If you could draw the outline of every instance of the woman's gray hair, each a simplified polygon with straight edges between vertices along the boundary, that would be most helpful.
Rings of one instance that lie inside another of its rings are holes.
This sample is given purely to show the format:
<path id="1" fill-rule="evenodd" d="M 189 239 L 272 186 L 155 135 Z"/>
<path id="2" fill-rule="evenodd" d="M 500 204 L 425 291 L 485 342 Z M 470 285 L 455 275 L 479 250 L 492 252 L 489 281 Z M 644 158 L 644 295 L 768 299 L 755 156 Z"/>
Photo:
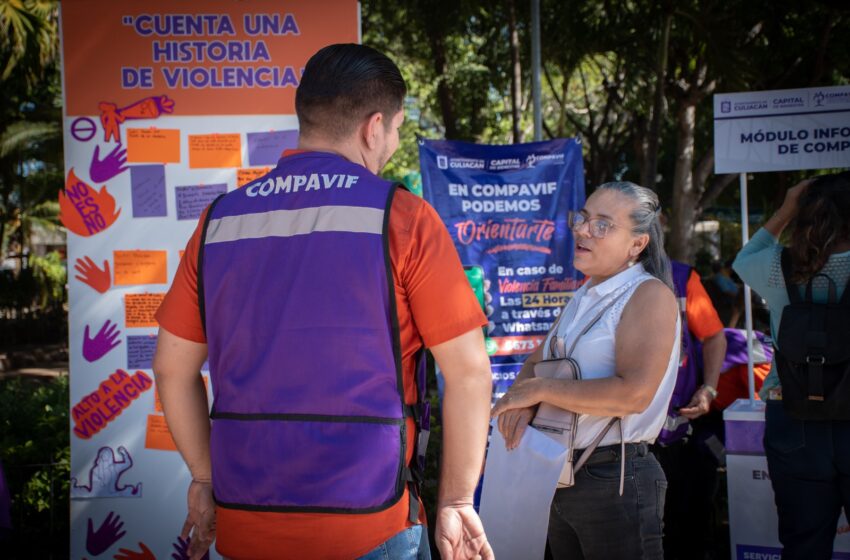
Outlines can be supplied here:
<path id="1" fill-rule="evenodd" d="M 670 262 L 664 248 L 664 237 L 663 230 L 660 220 L 661 207 L 657 194 L 649 189 L 630 182 L 620 181 L 605 183 L 599 186 L 597 190 L 612 190 L 623 194 L 635 202 L 635 207 L 630 215 L 633 225 L 632 231 L 636 234 L 648 234 L 649 242 L 638 257 L 638 261 L 642 263 L 646 271 L 663 282 L 673 291 L 673 286 Z"/>

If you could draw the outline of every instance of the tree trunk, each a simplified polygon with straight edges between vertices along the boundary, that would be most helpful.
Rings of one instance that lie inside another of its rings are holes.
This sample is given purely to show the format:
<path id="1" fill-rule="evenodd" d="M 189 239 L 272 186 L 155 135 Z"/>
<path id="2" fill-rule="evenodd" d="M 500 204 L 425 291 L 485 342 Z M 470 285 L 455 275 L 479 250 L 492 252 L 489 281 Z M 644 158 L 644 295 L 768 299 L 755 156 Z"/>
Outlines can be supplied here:
<path id="1" fill-rule="evenodd" d="M 695 189 L 693 166 L 694 158 L 696 115 L 696 105 L 692 100 L 687 98 L 682 101 L 677 113 L 677 136 L 676 151 L 677 155 L 674 173 L 672 210 L 670 217 L 670 228 L 668 240 L 668 252 L 671 258 L 685 262 L 691 262 L 693 254 L 692 238 L 699 194 Z"/>
<path id="2" fill-rule="evenodd" d="M 507 0 L 509 19 L 508 17 L 510 40 L 510 47 L 512 63 L 511 84 L 511 102 L 513 143 L 522 143 L 521 123 L 520 122 L 521 116 L 520 107 L 522 99 L 522 91 L 521 87 L 522 81 L 520 54 L 520 46 L 517 28 L 517 23 L 515 5 L 515 0 Z"/>
<path id="3" fill-rule="evenodd" d="M 668 60 L 670 32 L 673 15 L 668 13 L 664 17 L 657 61 L 655 91 L 650 126 L 645 140 L 646 146 L 644 153 L 645 157 L 641 177 L 641 185 L 654 190 L 656 184 L 659 146 L 660 142 L 660 127 L 664 108 L 666 72 Z"/>
<path id="4" fill-rule="evenodd" d="M 458 139 L 459 133 L 457 127 L 453 96 L 445 78 L 447 74 L 447 64 L 444 40 L 439 29 L 428 29 L 427 31 L 434 62 L 434 70 L 438 80 L 437 91 L 437 95 L 440 106 L 445 132 L 446 139 Z"/>

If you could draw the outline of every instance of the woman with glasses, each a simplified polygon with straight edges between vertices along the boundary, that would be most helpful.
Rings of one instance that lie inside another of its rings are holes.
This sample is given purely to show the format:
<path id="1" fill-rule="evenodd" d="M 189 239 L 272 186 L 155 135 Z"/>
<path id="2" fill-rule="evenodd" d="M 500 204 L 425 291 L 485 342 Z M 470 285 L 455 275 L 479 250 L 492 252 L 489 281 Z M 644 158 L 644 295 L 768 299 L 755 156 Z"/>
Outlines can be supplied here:
<path id="1" fill-rule="evenodd" d="M 651 190 L 626 182 L 603 183 L 587 200 L 584 208 L 568 217 L 574 236 L 574 267 L 590 279 L 576 292 L 539 348 L 528 358 L 511 388 L 492 409 L 509 449 L 515 448 L 529 423 L 558 439 L 572 438 L 573 458 L 583 462 L 565 466 L 551 505 L 548 538 L 554 559 L 663 559 L 662 526 L 666 481 L 661 467 L 648 449 L 663 425 L 678 366 L 679 315 L 663 241 L 658 198 Z M 567 357 L 579 372 L 576 379 L 535 376 L 535 365 Z M 573 414 L 576 428 L 571 437 L 548 428 L 559 414 Z"/>

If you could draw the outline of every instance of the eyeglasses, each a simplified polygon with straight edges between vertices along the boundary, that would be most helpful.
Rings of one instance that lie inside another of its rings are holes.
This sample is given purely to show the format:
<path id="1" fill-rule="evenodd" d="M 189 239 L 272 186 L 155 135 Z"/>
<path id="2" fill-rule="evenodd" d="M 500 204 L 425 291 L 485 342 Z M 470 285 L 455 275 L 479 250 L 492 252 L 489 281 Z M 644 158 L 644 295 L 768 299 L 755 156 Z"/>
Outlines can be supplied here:
<path id="1" fill-rule="evenodd" d="M 580 212 L 570 211 L 568 214 L 568 225 L 573 232 L 578 232 L 584 225 L 588 225 L 590 233 L 593 237 L 601 239 L 607 236 L 611 229 L 618 227 L 617 225 L 603 218 L 590 219 Z"/>

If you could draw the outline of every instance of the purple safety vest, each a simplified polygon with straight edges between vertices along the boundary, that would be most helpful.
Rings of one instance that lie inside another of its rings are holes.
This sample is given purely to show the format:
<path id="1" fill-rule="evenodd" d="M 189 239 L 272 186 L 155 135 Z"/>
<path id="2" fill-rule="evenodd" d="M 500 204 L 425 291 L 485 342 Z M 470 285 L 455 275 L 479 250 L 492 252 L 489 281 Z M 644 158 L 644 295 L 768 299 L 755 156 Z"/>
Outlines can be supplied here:
<path id="1" fill-rule="evenodd" d="M 405 465 L 407 416 L 419 417 L 418 411 L 404 403 L 399 332 L 387 234 L 390 207 L 396 186 L 335 154 L 309 152 L 284 157 L 271 173 L 214 201 L 204 224 L 199 262 L 199 298 L 207 339 L 213 393 L 211 451 L 214 496 L 219 506 L 256 511 L 350 513 L 382 511 L 399 501 L 406 483 L 419 478 L 415 465 Z"/>
<path id="2" fill-rule="evenodd" d="M 737 365 L 746 365 L 748 362 L 747 340 L 746 331 L 738 329 L 725 328 L 724 332 L 727 344 L 727 348 L 721 372 L 725 372 Z M 770 339 L 765 335 L 758 331 L 753 331 L 755 336 L 753 342 L 753 352 L 754 364 L 758 365 L 771 362 L 773 357 L 773 348 Z"/>
<path id="3" fill-rule="evenodd" d="M 686 436 L 690 430 L 690 421 L 679 414 L 678 409 L 687 405 L 702 380 L 702 367 L 701 344 L 690 332 L 687 321 L 687 284 L 692 270 L 690 266 L 671 260 L 671 269 L 675 291 L 679 304 L 681 319 L 681 339 L 680 362 L 675 386 L 669 405 L 666 419 L 658 438 L 658 442 L 663 445 L 672 444 Z"/>

